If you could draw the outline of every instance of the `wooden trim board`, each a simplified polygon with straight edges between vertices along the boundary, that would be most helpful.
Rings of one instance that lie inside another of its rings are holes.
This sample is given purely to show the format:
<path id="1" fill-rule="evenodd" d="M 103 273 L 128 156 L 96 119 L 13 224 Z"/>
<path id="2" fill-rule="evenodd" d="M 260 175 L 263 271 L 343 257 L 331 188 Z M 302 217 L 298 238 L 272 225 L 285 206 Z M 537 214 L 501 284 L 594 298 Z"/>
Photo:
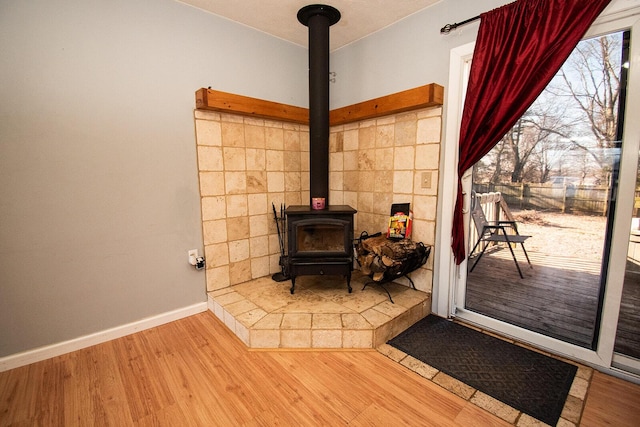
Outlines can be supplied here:
<path id="1" fill-rule="evenodd" d="M 115 339 L 148 329 L 196 314 L 206 311 L 208 307 L 206 302 L 202 302 L 146 318 L 126 324 L 84 336 L 11 355 L 0 358 L 0 372 L 2 372 L 22 366 L 48 359 Z"/>
<path id="2" fill-rule="evenodd" d="M 433 83 L 427 85 L 370 100 L 337 109 L 330 111 L 330 124 L 334 126 L 372 118 L 414 110 L 416 109 L 443 105 L 444 89 L 442 86 Z"/>
<path id="3" fill-rule="evenodd" d="M 434 83 L 426 85 L 329 111 L 330 126 L 340 125 L 407 111 L 434 106 L 442 106 L 444 97 L 444 87 Z M 203 88 L 196 91 L 196 108 L 200 109 L 217 111 L 303 124 L 308 124 L 308 109 L 209 89 Z"/>
<path id="4" fill-rule="evenodd" d="M 302 124 L 308 124 L 308 109 L 239 95 L 203 88 L 196 91 L 196 108 L 224 112 L 233 113 L 261 118 L 271 119 L 297 123 Z"/>

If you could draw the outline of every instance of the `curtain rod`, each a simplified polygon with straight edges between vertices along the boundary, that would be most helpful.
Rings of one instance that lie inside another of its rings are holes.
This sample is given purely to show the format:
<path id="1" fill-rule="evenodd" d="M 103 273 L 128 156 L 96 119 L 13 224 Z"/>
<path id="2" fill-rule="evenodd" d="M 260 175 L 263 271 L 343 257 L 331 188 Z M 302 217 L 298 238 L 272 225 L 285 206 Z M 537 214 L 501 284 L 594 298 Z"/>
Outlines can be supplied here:
<path id="1" fill-rule="evenodd" d="M 480 19 L 480 15 L 479 15 L 472 18 L 465 20 L 461 22 L 452 24 L 448 24 L 441 28 L 440 32 L 442 33 L 440 34 L 448 34 L 450 31 L 455 29 L 460 26 L 470 23 L 479 19 Z"/>

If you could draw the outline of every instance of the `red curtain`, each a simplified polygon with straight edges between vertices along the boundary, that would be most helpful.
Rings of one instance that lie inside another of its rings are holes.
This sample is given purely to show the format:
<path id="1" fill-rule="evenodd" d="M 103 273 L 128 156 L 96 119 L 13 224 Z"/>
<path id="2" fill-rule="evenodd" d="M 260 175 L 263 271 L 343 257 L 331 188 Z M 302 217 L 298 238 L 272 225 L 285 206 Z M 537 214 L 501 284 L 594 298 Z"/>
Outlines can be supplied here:
<path id="1" fill-rule="evenodd" d="M 596 18 L 611 0 L 520 0 L 481 15 L 481 22 L 474 52 L 461 124 L 459 148 L 458 185 L 453 226 L 452 247 L 457 265 L 466 258 L 462 207 L 463 203 L 461 179 L 464 173 L 492 149 L 537 98 L 557 72 Z"/>

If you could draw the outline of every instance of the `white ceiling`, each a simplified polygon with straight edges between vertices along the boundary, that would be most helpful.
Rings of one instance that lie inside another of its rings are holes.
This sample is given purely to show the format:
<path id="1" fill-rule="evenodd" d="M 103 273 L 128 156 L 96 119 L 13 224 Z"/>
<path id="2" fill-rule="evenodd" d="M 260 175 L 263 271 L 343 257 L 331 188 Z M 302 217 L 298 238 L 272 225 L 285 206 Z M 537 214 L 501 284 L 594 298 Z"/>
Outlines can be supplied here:
<path id="1" fill-rule="evenodd" d="M 310 4 L 326 4 L 334 7 L 339 10 L 342 16 L 339 22 L 331 27 L 330 34 L 330 50 L 334 50 L 364 37 L 390 25 L 410 15 L 434 4 L 441 0 L 329 0 L 325 2 L 309 0 L 177 0 L 182 2 L 261 31 L 304 47 L 308 45 L 308 29 L 297 21 L 297 13 L 300 8 Z"/>

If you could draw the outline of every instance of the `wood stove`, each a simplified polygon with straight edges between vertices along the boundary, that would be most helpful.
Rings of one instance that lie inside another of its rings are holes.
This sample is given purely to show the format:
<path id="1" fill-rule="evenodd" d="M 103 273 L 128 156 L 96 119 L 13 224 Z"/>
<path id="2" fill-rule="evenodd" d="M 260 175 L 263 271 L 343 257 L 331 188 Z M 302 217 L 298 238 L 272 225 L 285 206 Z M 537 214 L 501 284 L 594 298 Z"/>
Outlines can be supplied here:
<path id="1" fill-rule="evenodd" d="M 355 209 L 342 205 L 333 206 L 329 204 L 329 27 L 339 21 L 341 16 L 339 11 L 331 6 L 314 4 L 301 8 L 297 15 L 298 21 L 309 28 L 309 109 L 310 175 L 310 204 L 306 206 L 290 206 L 285 211 L 287 223 L 288 249 L 287 263 L 289 276 L 292 282 L 291 293 L 294 293 L 296 277 L 300 275 L 342 275 L 346 277 L 348 289 L 351 293 L 350 279 L 353 266 L 353 234 Z"/>
<path id="2" fill-rule="evenodd" d="M 290 206 L 285 211 L 287 219 L 288 251 L 288 270 L 292 285 L 290 291 L 294 293 L 296 277 L 300 275 L 340 275 L 346 277 L 348 292 L 352 291 L 350 282 L 353 265 L 353 237 L 355 209 L 342 205 L 337 205 L 316 211 L 308 206 Z"/>

